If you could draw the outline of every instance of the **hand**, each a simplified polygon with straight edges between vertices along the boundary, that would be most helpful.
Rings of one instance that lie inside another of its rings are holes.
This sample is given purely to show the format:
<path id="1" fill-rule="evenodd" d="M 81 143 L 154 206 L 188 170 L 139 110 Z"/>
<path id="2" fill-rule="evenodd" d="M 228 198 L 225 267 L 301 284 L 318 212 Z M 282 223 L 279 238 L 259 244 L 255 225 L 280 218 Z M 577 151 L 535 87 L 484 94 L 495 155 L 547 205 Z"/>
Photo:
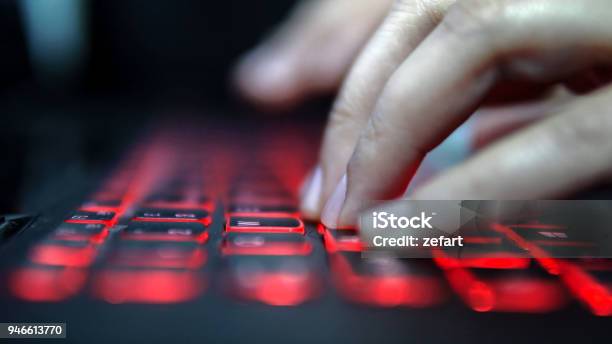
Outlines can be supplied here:
<path id="1" fill-rule="evenodd" d="M 235 82 L 240 92 L 251 101 L 269 109 L 280 109 L 289 107 L 312 95 L 335 91 L 356 55 L 387 13 L 393 0 L 304 0 L 297 7 L 287 21 L 279 26 L 269 39 L 241 59 L 235 73 Z"/>
<path id="2" fill-rule="evenodd" d="M 312 218 L 321 214 L 322 222 L 331 227 L 352 226 L 358 213 L 369 200 L 390 199 L 401 195 L 423 158 L 491 96 L 508 101 L 516 99 L 503 91 L 510 82 L 544 95 L 548 88 L 562 86 L 575 91 L 588 91 L 597 88 L 596 92 L 582 93 L 559 105 L 540 108 L 545 114 L 531 124 L 495 142 L 464 163 L 438 176 L 419 188 L 410 197 L 416 199 L 530 199 L 559 197 L 609 177 L 612 169 L 612 87 L 606 86 L 612 60 L 612 9 L 608 0 L 481 0 L 445 1 L 398 0 L 351 70 L 334 107 L 324 138 L 319 167 L 313 173 L 302 199 L 302 211 Z"/>

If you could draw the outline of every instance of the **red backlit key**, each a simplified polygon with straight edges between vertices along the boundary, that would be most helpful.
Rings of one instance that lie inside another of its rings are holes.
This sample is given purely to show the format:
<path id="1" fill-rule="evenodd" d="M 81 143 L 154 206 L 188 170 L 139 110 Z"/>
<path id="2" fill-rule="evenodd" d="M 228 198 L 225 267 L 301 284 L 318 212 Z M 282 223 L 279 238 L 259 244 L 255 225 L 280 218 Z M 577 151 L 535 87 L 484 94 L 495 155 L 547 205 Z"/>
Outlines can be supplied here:
<path id="1" fill-rule="evenodd" d="M 187 270 L 147 269 L 142 270 L 132 269 L 127 270 L 119 269 L 105 269 L 97 273 L 93 280 L 93 292 L 95 296 L 107 302 L 115 304 L 120 303 L 137 303 L 166 304 L 190 301 L 196 298 L 205 290 L 206 282 L 197 272 Z"/>
<path id="2" fill-rule="evenodd" d="M 207 259 L 207 255 L 205 250 L 201 246 L 194 243 L 186 243 L 148 242 L 145 244 L 136 241 L 128 243 L 123 242 L 112 250 L 109 254 L 107 265 L 115 267 L 161 268 L 186 269 L 198 269 L 204 266 Z"/>
<path id="3" fill-rule="evenodd" d="M 16 297 L 23 300 L 34 302 L 58 302 L 69 298 L 77 294 L 85 284 L 87 276 L 86 272 L 82 269 L 67 267 L 24 267 L 15 269 L 9 276 L 8 280 L 10 292 Z"/>
<path id="4" fill-rule="evenodd" d="M 226 232 L 239 232 L 262 233 L 297 233 L 304 234 L 304 225 L 300 219 L 289 217 L 284 218 L 278 217 L 256 217 L 234 216 L 230 216 L 226 223 Z"/>
<path id="5" fill-rule="evenodd" d="M 472 310 L 480 312 L 487 312 L 491 311 L 500 312 L 546 313 L 558 310 L 567 304 L 567 294 L 557 279 L 547 274 L 537 266 L 525 267 L 511 271 L 504 269 L 492 269 L 488 266 L 484 268 L 465 268 L 460 264 L 449 264 L 444 258 L 444 253 L 438 249 L 434 261 L 443 270 L 451 287 Z"/>
<path id="6" fill-rule="evenodd" d="M 364 246 L 360 239 L 359 234 L 354 230 L 344 230 L 324 229 L 323 234 L 324 241 L 326 250 L 329 252 L 346 251 L 360 252 L 364 250 Z"/>
<path id="7" fill-rule="evenodd" d="M 531 259 L 526 252 L 507 239 L 500 233 L 493 231 L 478 231 L 466 230 L 461 233 L 464 239 L 462 247 L 443 247 L 438 249 L 434 249 L 432 253 L 439 265 L 444 268 L 458 267 L 490 269 L 525 269 L 529 267 L 531 263 Z"/>
<path id="8" fill-rule="evenodd" d="M 280 217 L 289 215 L 290 216 L 297 215 L 298 211 L 297 207 L 287 204 L 277 204 L 279 205 L 271 204 L 268 205 L 264 204 L 236 203 L 229 206 L 228 212 L 233 215 L 252 216 L 280 216 Z"/>
<path id="9" fill-rule="evenodd" d="M 269 255 L 273 256 L 294 255 L 309 255 L 313 248 L 311 243 L 302 235 L 291 233 L 276 233 L 272 234 L 260 233 L 226 233 L 221 248 L 222 255 Z"/>
<path id="10" fill-rule="evenodd" d="M 240 299 L 259 302 L 274 306 L 297 306 L 317 296 L 321 288 L 320 278 L 307 258 L 300 256 L 275 257 L 267 256 L 228 256 L 223 281 L 225 291 Z"/>
<path id="11" fill-rule="evenodd" d="M 517 234 L 526 241 L 539 247 L 551 256 L 556 257 L 595 257 L 599 255 L 599 243 L 589 237 L 588 231 L 580 230 L 572 230 L 565 228 L 552 225 L 548 226 L 539 224 L 532 227 L 528 225 L 518 225 L 510 227 Z"/>
<path id="12" fill-rule="evenodd" d="M 44 242 L 34 246 L 31 251 L 29 257 L 31 262 L 42 265 L 54 266 L 77 267 L 86 267 L 91 265 L 96 257 L 97 253 L 96 247 L 88 243 L 75 242 L 69 243 L 64 243 Z"/>
<path id="13" fill-rule="evenodd" d="M 51 240 L 68 241 L 89 241 L 95 243 L 101 243 L 108 234 L 108 229 L 105 224 L 97 223 L 62 223 L 57 229 L 53 231 L 50 238 Z"/>
<path id="14" fill-rule="evenodd" d="M 201 209 L 172 209 L 150 208 L 138 210 L 135 214 L 134 219 L 136 221 L 170 222 L 200 222 L 206 225 L 210 224 L 210 215 L 208 211 Z"/>
<path id="15" fill-rule="evenodd" d="M 107 222 L 112 220 L 115 215 L 115 213 L 111 211 L 94 211 L 78 210 L 71 215 L 67 222 L 78 223 L 83 223 L 94 222 L 92 223 Z"/>
<path id="16" fill-rule="evenodd" d="M 330 256 L 330 266 L 333 272 L 334 284 L 342 296 L 353 302 L 381 307 L 392 307 L 403 306 L 420 308 L 433 306 L 441 303 L 447 298 L 447 292 L 441 280 L 439 272 L 432 267 L 428 260 L 402 260 L 389 257 L 382 257 L 363 259 L 359 253 L 338 253 Z"/>
<path id="17" fill-rule="evenodd" d="M 486 270 L 455 268 L 446 270 L 446 276 L 451 286 L 455 291 L 470 308 L 479 312 L 487 312 L 491 311 L 500 312 L 535 313 L 546 313 L 556 311 L 565 306 L 568 301 L 567 294 L 561 284 L 555 279 L 548 276 L 536 273 L 532 270 L 522 270 L 516 273 L 510 274 L 502 270 Z"/>
<path id="18" fill-rule="evenodd" d="M 595 264 L 591 261 L 586 265 L 580 260 L 565 260 L 560 263 L 562 267 L 560 275 L 561 279 L 565 284 L 570 292 L 589 308 L 593 314 L 600 316 L 612 316 L 612 284 L 610 281 L 612 276 L 608 266 L 601 261 Z"/>
<path id="19" fill-rule="evenodd" d="M 122 238 L 130 240 L 157 241 L 192 241 L 200 243 L 204 243 L 208 238 L 208 232 L 203 224 L 196 222 L 162 222 L 132 221 L 128 226 L 121 234 Z"/>

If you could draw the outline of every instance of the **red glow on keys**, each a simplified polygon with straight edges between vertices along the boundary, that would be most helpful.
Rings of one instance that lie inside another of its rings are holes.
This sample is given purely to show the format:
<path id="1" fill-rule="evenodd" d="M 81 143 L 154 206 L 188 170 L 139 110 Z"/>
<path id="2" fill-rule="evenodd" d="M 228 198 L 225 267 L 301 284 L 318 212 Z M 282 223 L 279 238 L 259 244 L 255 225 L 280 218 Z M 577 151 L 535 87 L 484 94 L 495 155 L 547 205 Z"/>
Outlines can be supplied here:
<path id="1" fill-rule="evenodd" d="M 94 281 L 93 291 L 96 296 L 112 304 L 127 303 L 140 303 L 163 304 L 186 302 L 196 298 L 205 290 L 205 283 L 202 277 L 195 272 L 185 271 L 143 270 L 106 270 L 98 273 Z"/>
<path id="2" fill-rule="evenodd" d="M 478 312 L 487 312 L 491 311 L 504 312 L 539 313 L 546 313 L 558 310 L 566 304 L 566 296 L 562 288 L 556 281 L 527 277 L 521 277 L 501 278 L 489 280 L 481 280 L 468 270 L 461 268 L 446 269 L 446 276 L 451 286 L 469 307 Z"/>
<path id="3" fill-rule="evenodd" d="M 282 272 L 260 272 L 251 274 L 246 278 L 235 277 L 235 279 L 232 283 L 232 288 L 234 293 L 241 298 L 248 300 L 261 302 L 268 305 L 275 306 L 297 306 L 316 296 L 319 291 L 319 285 L 316 281 L 315 277 L 311 273 L 303 272 L 298 272 L 284 271 Z"/>
<path id="4" fill-rule="evenodd" d="M 75 242 L 88 241 L 93 244 L 99 244 L 103 243 L 106 238 L 109 234 L 109 230 L 107 226 L 103 230 L 98 233 L 94 234 L 90 234 L 86 233 L 67 230 L 57 230 L 52 234 L 50 238 L 51 240 L 66 241 L 73 241 Z"/>
<path id="5" fill-rule="evenodd" d="M 359 275 L 354 272 L 345 258 L 339 255 L 332 255 L 331 260 L 331 266 L 334 271 L 334 283 L 343 296 L 352 301 L 368 305 L 382 307 L 393 307 L 404 306 L 420 308 L 429 307 L 441 303 L 446 296 L 439 279 L 431 276 L 409 275 L 404 274 L 398 275 L 391 275 L 365 276 Z"/>
<path id="6" fill-rule="evenodd" d="M 121 235 L 122 239 L 126 240 L 143 241 L 152 241 L 185 242 L 194 242 L 199 244 L 203 244 L 207 242 L 209 235 L 208 231 L 205 231 L 200 234 L 196 236 L 184 235 L 174 235 L 166 233 L 134 233 L 122 232 Z"/>
<path id="7" fill-rule="evenodd" d="M 459 259 L 448 257 L 436 257 L 435 259 L 437 264 L 443 269 L 463 267 L 464 268 L 476 268 L 499 269 L 525 269 L 529 267 L 530 263 L 530 258 L 516 257 L 509 257 L 505 256 L 501 257 L 492 257 L 463 257 Z"/>
<path id="8" fill-rule="evenodd" d="M 560 273 L 560 266 L 558 260 L 549 257 L 547 253 L 538 246 L 524 239 L 510 228 L 500 224 L 495 223 L 491 224 L 491 228 L 496 231 L 503 234 L 521 248 L 530 252 L 538 263 L 550 274 L 557 275 Z"/>
<path id="9" fill-rule="evenodd" d="M 437 280 L 429 277 L 413 276 L 404 276 L 396 277 L 392 276 L 378 277 L 355 277 L 338 283 L 338 287 L 346 297 L 356 302 L 382 307 L 395 307 L 400 306 L 419 307 L 427 307 L 439 303 L 441 291 L 438 287 Z"/>
<path id="10" fill-rule="evenodd" d="M 34 302 L 55 302 L 62 301 L 78 293 L 83 286 L 86 280 L 86 274 L 83 270 L 71 268 L 52 269 L 32 267 L 15 269 L 9 276 L 9 291 L 16 297 L 23 300 Z"/>
<path id="11" fill-rule="evenodd" d="M 47 243 L 35 245 L 30 254 L 29 258 L 32 262 L 43 265 L 55 266 L 78 267 L 87 267 L 92 263 L 96 255 L 96 251 L 95 247 L 91 245 L 79 246 L 68 246 L 59 244 Z"/>
<path id="12" fill-rule="evenodd" d="M 349 236 L 340 236 L 339 238 L 335 238 L 330 231 L 324 228 L 323 231 L 323 236 L 325 247 L 328 252 L 332 253 L 340 251 L 353 252 L 360 252 L 364 250 L 364 246 L 357 234 Z"/>
<path id="13" fill-rule="evenodd" d="M 221 253 L 224 255 L 260 255 L 277 256 L 294 255 L 307 256 L 312 252 L 313 248 L 309 242 L 298 243 L 284 242 L 280 242 L 266 243 L 260 246 L 239 246 L 228 242 L 224 242 L 221 247 Z"/>
<path id="14" fill-rule="evenodd" d="M 142 222 L 154 222 L 177 223 L 193 223 L 195 222 L 203 224 L 204 226 L 208 226 L 212 223 L 212 219 L 209 217 L 204 218 L 200 219 L 172 219 L 168 218 L 160 219 L 148 218 L 136 217 L 132 219 L 134 220 L 132 221 Z"/>
<path id="15" fill-rule="evenodd" d="M 598 282 L 586 272 L 571 263 L 564 263 L 562 266 L 562 272 L 560 276 L 573 294 L 589 307 L 593 314 L 600 316 L 612 316 L 612 295 L 607 287 Z"/>
<path id="16" fill-rule="evenodd" d="M 143 248 L 139 249 L 133 248 L 120 250 L 113 255 L 110 261 L 114 265 L 128 267 L 159 268 L 171 268 L 194 269 L 198 269 L 204 266 L 207 260 L 207 252 L 200 248 L 192 250 L 186 250 L 167 247 L 166 248 L 148 249 Z"/>

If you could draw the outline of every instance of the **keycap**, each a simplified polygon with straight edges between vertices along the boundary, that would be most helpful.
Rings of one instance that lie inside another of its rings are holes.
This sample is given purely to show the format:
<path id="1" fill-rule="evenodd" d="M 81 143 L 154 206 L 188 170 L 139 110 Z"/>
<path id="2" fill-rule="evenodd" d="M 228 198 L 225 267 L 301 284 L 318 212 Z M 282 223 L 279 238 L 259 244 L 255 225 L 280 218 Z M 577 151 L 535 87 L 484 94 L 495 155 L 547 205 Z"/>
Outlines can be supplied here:
<path id="1" fill-rule="evenodd" d="M 469 308 L 478 312 L 507 312 L 530 313 L 546 313 L 555 311 L 565 306 L 568 302 L 568 296 L 558 279 L 551 275 L 535 264 L 531 264 L 528 268 L 513 269 L 469 268 L 465 268 L 458 264 L 457 265 L 441 263 L 440 257 L 444 257 L 440 250 L 439 255 L 433 260 L 443 271 L 451 287 Z"/>
<path id="2" fill-rule="evenodd" d="M 17 268 L 11 272 L 8 278 L 8 284 L 11 294 L 19 299 L 28 301 L 39 302 L 54 302 L 63 301 L 77 294 L 84 287 L 87 277 L 87 272 L 83 269 L 68 267 L 44 267 L 34 266 L 32 267 L 23 267 Z"/>
<path id="3" fill-rule="evenodd" d="M 287 204 L 280 204 L 276 205 L 272 204 L 261 204 L 239 203 L 234 203 L 229 206 L 228 212 L 233 215 L 250 215 L 255 216 L 262 215 L 266 216 L 267 215 L 296 215 L 298 211 L 297 207 Z"/>
<path id="4" fill-rule="evenodd" d="M 96 257 L 98 251 L 95 246 L 89 243 L 83 242 L 57 243 L 55 242 L 43 242 L 36 245 L 31 249 L 29 257 L 31 262 L 42 265 L 55 266 L 78 267 L 86 267 L 91 265 Z"/>
<path id="5" fill-rule="evenodd" d="M 123 241 L 113 247 L 105 264 L 106 266 L 123 267 L 152 268 L 197 269 L 203 267 L 207 259 L 207 255 L 202 246 L 196 243 L 186 242 L 182 243 L 174 242 L 155 242 Z"/>
<path id="6" fill-rule="evenodd" d="M 63 223 L 51 233 L 50 240 L 71 241 L 88 241 L 96 243 L 101 243 L 108 234 L 108 229 L 105 224 L 97 223 Z"/>
<path id="7" fill-rule="evenodd" d="M 321 280 L 316 268 L 307 257 L 299 256 L 286 256 L 282 257 L 270 256 L 227 256 L 224 266 L 222 284 L 222 290 L 234 297 L 247 301 L 253 301 L 275 306 L 296 306 L 316 297 L 321 291 Z"/>
<path id="8" fill-rule="evenodd" d="M 571 258 L 578 257 L 596 257 L 600 255 L 600 243 L 590 237 L 588 231 L 580 229 L 574 229 L 551 225 L 547 226 L 542 224 L 534 225 L 524 224 L 509 227 L 522 238 L 526 240 L 528 243 L 536 245 L 549 255 L 553 257 L 567 257 Z"/>
<path id="9" fill-rule="evenodd" d="M 197 272 L 186 270 L 164 269 L 113 269 L 109 268 L 97 272 L 93 279 L 92 286 L 94 296 L 112 304 L 127 303 L 166 304 L 185 302 L 195 299 L 205 290 L 206 283 L 203 277 Z"/>
<path id="10" fill-rule="evenodd" d="M 442 247 L 433 249 L 433 256 L 437 259 L 437 263 L 446 267 L 481 268 L 496 269 L 524 269 L 530 266 L 531 260 L 527 252 L 516 245 L 502 234 L 492 230 L 484 229 L 479 231 L 472 228 L 468 228 L 460 233 L 463 238 L 463 246 L 447 247 Z M 439 253 L 443 252 L 443 258 Z"/>
<path id="11" fill-rule="evenodd" d="M 203 224 L 196 222 L 158 222 L 136 221 L 131 221 L 128 226 L 121 233 L 121 238 L 129 240 L 158 241 L 192 241 L 200 243 L 204 243 L 208 238 L 208 232 Z"/>
<path id="12" fill-rule="evenodd" d="M 207 225 L 210 224 L 210 214 L 208 211 L 201 209 L 179 209 L 157 208 L 147 208 L 136 211 L 133 220 L 138 221 L 148 221 L 171 222 L 200 222 Z"/>
<path id="13" fill-rule="evenodd" d="M 569 300 L 564 288 L 556 279 L 541 273 L 534 273 L 532 269 L 523 269 L 509 274 L 507 270 L 477 269 L 471 269 L 455 268 L 446 270 L 445 274 L 451 286 L 463 301 L 472 309 L 479 312 L 490 312 L 547 313 L 556 311 L 565 306 Z"/>
<path id="14" fill-rule="evenodd" d="M 440 273 L 428 260 L 416 259 L 398 259 L 391 257 L 362 258 L 360 253 L 354 252 L 339 252 L 329 256 L 333 282 L 340 295 L 352 302 L 380 307 L 395 307 L 399 306 L 421 308 L 434 306 L 442 303 L 448 296 L 448 292 L 445 288 Z"/>
<path id="15" fill-rule="evenodd" d="M 346 230 L 324 229 L 323 236 L 324 241 L 326 250 L 329 252 L 345 251 L 360 252 L 364 250 L 364 246 L 357 231 L 353 230 Z"/>
<path id="16" fill-rule="evenodd" d="M 297 233 L 304 234 L 304 224 L 297 218 L 285 217 L 287 218 L 254 217 L 230 216 L 226 223 L 226 232 L 240 232 L 263 233 Z"/>
<path id="17" fill-rule="evenodd" d="M 67 221 L 68 222 L 106 222 L 112 220 L 115 215 L 115 212 L 109 211 L 94 211 L 78 210 L 71 215 Z"/>
<path id="18" fill-rule="evenodd" d="M 273 256 L 294 255 L 309 255 L 313 248 L 311 243 L 302 235 L 294 233 L 234 233 L 230 232 L 225 234 L 222 242 L 221 251 L 222 255 L 269 255 Z"/>

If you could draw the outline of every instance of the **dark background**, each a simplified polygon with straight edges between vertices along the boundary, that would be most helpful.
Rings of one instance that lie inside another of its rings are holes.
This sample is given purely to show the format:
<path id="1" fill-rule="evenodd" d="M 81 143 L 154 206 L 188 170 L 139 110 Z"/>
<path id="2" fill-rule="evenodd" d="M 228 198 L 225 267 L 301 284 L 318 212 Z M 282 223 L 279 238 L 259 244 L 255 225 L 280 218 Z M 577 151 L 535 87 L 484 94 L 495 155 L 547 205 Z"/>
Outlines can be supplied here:
<path id="1" fill-rule="evenodd" d="M 0 213 L 34 212 L 47 207 L 68 189 L 79 189 L 80 181 L 89 180 L 118 155 L 135 133 L 149 122 L 151 116 L 165 112 L 175 116 L 185 113 L 200 115 L 233 117 L 257 112 L 233 93 L 229 80 L 231 68 L 241 54 L 256 45 L 291 10 L 294 0 L 270 0 L 252 1 L 236 0 L 214 1 L 189 0 L 171 1 L 115 0 L 84 0 L 87 28 L 86 55 L 82 58 L 79 73 L 68 80 L 47 80 L 37 74 L 29 55 L 23 15 L 18 0 L 0 0 L 0 116 L 2 124 L 0 128 Z"/>
<path id="2" fill-rule="evenodd" d="M 293 4 L 293 0 L 275 0 L 247 1 L 237 0 L 215 1 L 182 0 L 178 1 L 106 0 L 86 0 L 89 33 L 88 48 L 90 52 L 78 87 L 69 91 L 82 95 L 110 95 L 149 98 L 168 95 L 202 97 L 215 101 L 227 101 L 227 73 L 239 55 L 254 45 L 282 19 Z M 17 91 L 26 92 L 30 98 L 36 90 L 32 70 L 29 65 L 22 21 L 17 4 L 19 0 L 0 0 L 0 28 L 3 33 L 2 52 L 0 59 L 2 70 L 0 85 L 3 95 Z M 66 90 L 46 89 L 56 96 Z"/>

